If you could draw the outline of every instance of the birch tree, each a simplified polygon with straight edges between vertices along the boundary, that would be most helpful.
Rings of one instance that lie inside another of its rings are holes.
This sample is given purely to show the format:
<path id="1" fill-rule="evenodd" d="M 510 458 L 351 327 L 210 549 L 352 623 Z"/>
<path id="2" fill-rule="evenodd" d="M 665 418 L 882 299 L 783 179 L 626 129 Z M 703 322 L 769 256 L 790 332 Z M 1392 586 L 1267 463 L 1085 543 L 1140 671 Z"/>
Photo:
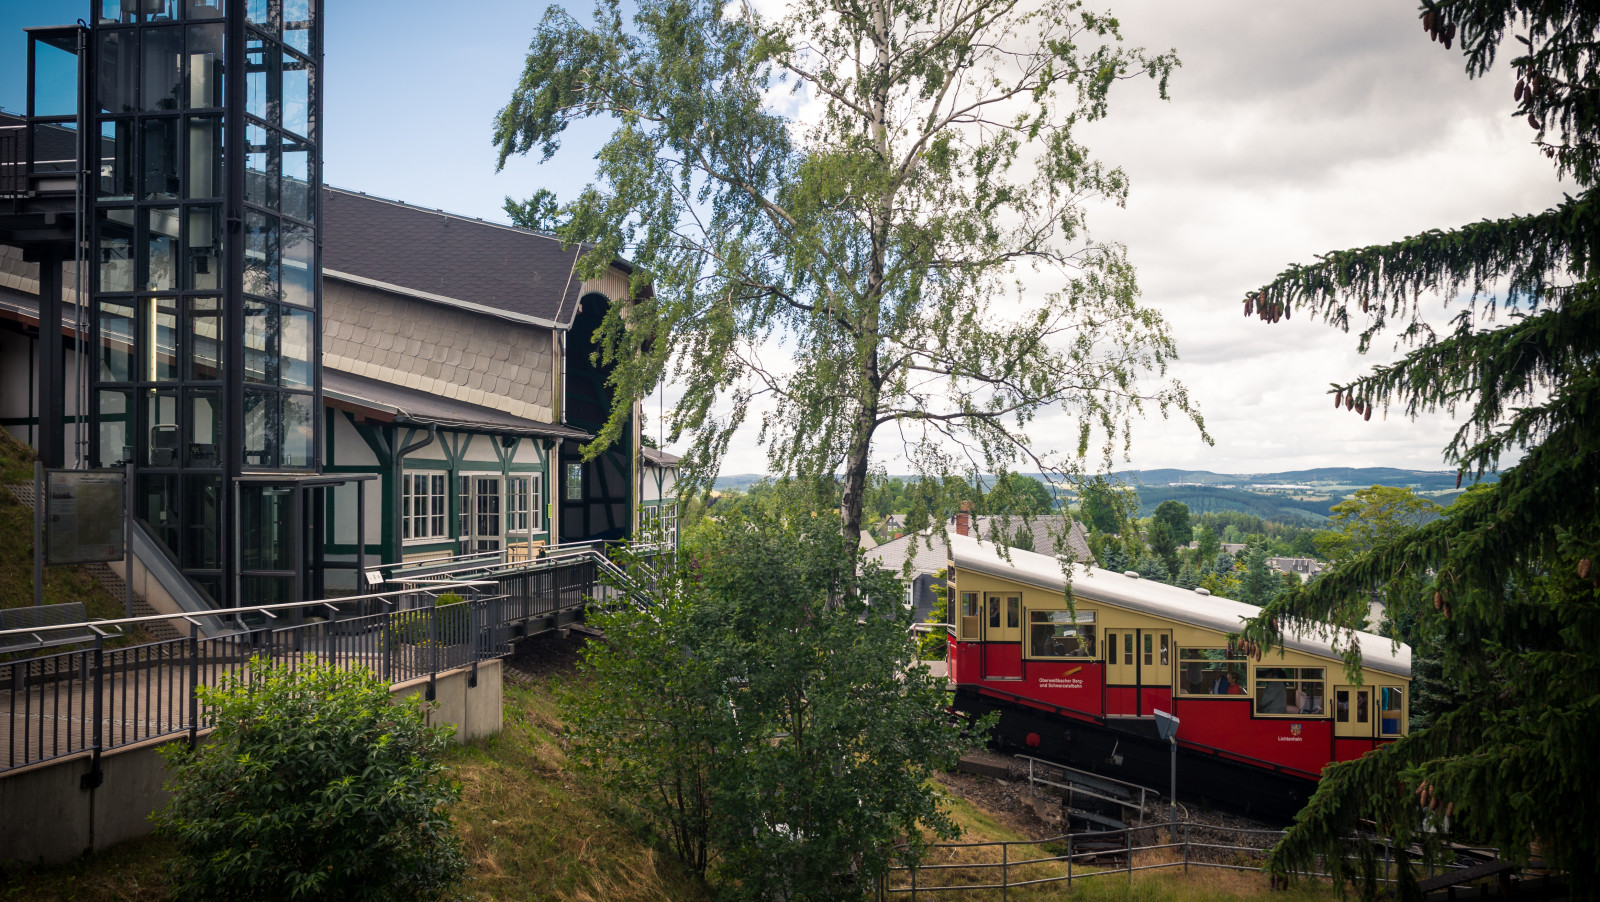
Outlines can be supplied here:
<path id="1" fill-rule="evenodd" d="M 551 159 L 570 124 L 593 117 L 614 125 L 592 184 L 566 198 L 546 189 L 506 206 L 515 221 L 587 246 L 581 273 L 595 274 L 618 255 L 636 262 L 633 303 L 613 306 L 601 330 L 600 363 L 610 365 L 616 404 L 594 450 L 620 437 L 630 402 L 668 380 L 683 393 L 671 414 L 670 439 L 690 438 L 688 488 L 709 486 L 739 426 L 751 423 L 775 473 L 815 479 L 839 476 L 844 534 L 856 542 L 875 446 L 890 442 L 920 478 L 1031 469 L 1069 479 L 1127 452 L 1130 423 L 1148 409 L 1202 423 L 1183 386 L 1166 375 L 1176 349 L 1162 316 L 1141 303 L 1126 249 L 1090 235 L 1086 214 L 1093 205 L 1123 203 L 1129 186 L 1124 172 L 1095 159 L 1077 137 L 1083 124 L 1105 117 L 1113 84 L 1138 78 L 1165 97 L 1176 56 L 1124 46 L 1117 20 L 1079 4 L 1004 0 L 796 0 L 779 15 L 708 0 L 645 0 L 627 18 L 616 0 L 603 0 L 588 25 L 552 6 L 534 35 L 523 76 L 495 124 L 500 161 L 532 151 Z"/>

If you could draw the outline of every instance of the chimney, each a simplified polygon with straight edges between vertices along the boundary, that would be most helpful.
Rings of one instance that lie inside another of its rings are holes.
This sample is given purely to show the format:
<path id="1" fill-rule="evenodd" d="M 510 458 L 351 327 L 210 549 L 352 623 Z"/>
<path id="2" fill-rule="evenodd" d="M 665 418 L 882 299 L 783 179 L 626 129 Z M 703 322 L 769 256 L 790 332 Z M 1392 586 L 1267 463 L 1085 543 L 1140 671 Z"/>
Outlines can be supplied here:
<path id="1" fill-rule="evenodd" d="M 956 516 L 956 531 L 958 535 L 966 536 L 970 535 L 972 502 L 968 501 L 964 501 L 961 506 L 961 510 Z"/>

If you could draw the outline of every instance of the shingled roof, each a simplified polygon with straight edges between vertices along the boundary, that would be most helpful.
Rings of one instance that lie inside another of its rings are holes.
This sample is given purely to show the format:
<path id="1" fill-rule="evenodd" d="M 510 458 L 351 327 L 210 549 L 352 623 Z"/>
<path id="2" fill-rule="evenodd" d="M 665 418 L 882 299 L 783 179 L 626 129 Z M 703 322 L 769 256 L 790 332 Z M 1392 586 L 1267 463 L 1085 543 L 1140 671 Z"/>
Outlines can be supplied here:
<path id="1" fill-rule="evenodd" d="M 323 271 L 329 276 L 545 326 L 569 326 L 576 312 L 581 280 L 573 270 L 582 248 L 563 248 L 559 239 L 538 233 L 336 188 L 322 189 Z"/>

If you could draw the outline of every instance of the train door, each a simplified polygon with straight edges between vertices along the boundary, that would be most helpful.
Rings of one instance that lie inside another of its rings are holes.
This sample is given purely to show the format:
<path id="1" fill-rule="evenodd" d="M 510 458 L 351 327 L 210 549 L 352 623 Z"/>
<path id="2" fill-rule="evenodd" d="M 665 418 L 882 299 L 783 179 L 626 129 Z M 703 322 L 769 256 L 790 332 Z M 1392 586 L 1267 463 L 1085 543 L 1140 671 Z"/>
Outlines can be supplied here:
<path id="1" fill-rule="evenodd" d="M 1105 641 L 1106 683 L 1106 711 L 1108 715 L 1136 716 L 1138 712 L 1138 631 L 1132 628 L 1107 629 Z"/>
<path id="2" fill-rule="evenodd" d="M 1021 653 L 1022 649 L 1021 593 L 986 593 L 984 621 L 984 679 L 1020 679 L 1022 675 Z"/>
<path id="3" fill-rule="evenodd" d="M 1138 714 L 1149 716 L 1156 709 L 1172 712 L 1173 655 L 1172 636 L 1170 630 L 1140 630 L 1138 634 L 1139 654 L 1139 675 Z"/>
<path id="4" fill-rule="evenodd" d="M 1369 739 L 1374 736 L 1374 718 L 1371 687 L 1335 686 L 1333 694 L 1334 700 L 1334 733 L 1336 738 L 1350 738 Z"/>

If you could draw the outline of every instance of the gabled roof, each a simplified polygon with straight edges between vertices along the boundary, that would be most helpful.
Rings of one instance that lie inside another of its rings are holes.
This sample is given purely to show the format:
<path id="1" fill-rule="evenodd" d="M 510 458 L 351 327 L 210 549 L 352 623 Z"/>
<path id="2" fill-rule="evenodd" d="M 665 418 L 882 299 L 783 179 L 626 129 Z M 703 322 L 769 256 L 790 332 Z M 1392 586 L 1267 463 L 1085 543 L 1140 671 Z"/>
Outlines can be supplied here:
<path id="1" fill-rule="evenodd" d="M 641 448 L 641 454 L 644 462 L 655 467 L 665 468 L 676 467 L 679 463 L 682 457 L 657 449 L 646 446 Z"/>
<path id="2" fill-rule="evenodd" d="M 1258 615 L 1261 609 L 1257 606 L 1087 566 L 1073 565 L 1072 590 L 1074 597 L 1087 601 L 1097 601 L 1205 628 L 1236 633 L 1245 621 Z M 1052 556 L 1016 549 L 1009 551 L 1010 560 L 1001 557 L 995 545 L 969 536 L 950 536 L 950 564 L 960 570 L 970 570 L 1058 592 L 1065 592 L 1066 586 L 1062 563 Z M 1358 631 L 1352 635 L 1360 644 L 1363 666 L 1409 678 L 1411 674 L 1411 648 L 1403 643 L 1397 646 L 1388 638 Z M 1305 634 L 1285 632 L 1284 645 L 1289 649 L 1332 659 L 1341 658 L 1328 640 Z"/>
<path id="3" fill-rule="evenodd" d="M 1081 524 L 1067 515 L 1039 515 L 1029 516 L 1013 515 L 1008 517 L 988 516 L 977 516 L 973 518 L 971 533 L 986 540 L 991 539 L 991 530 L 1002 534 L 1002 543 L 1008 546 L 1053 556 L 1058 553 L 1069 554 L 1077 562 L 1092 563 L 1094 558 L 1088 544 L 1087 532 Z"/>
<path id="4" fill-rule="evenodd" d="M 376 415 L 381 418 L 408 425 L 434 425 L 439 427 L 513 435 L 526 435 L 587 440 L 591 435 L 575 428 L 523 418 L 501 411 L 349 373 L 324 366 L 321 371 L 324 401 L 330 404 Z"/>
<path id="5" fill-rule="evenodd" d="M 575 314 L 582 281 L 573 270 L 583 248 L 566 248 L 552 236 L 327 186 L 322 191 L 323 268 L 326 276 L 546 326 L 569 326 Z"/>

